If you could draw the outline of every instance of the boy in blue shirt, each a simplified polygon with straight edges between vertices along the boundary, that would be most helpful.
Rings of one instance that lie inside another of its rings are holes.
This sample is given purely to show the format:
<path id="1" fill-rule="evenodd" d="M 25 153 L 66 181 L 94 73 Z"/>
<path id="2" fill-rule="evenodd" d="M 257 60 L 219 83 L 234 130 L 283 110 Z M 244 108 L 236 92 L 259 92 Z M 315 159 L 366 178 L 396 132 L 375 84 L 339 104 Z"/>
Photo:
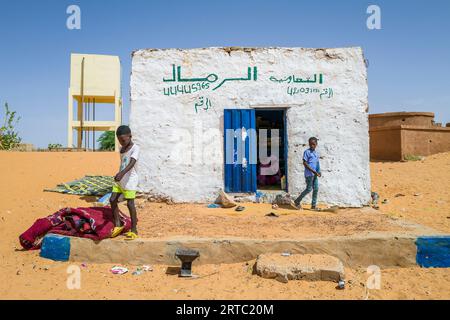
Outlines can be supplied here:
<path id="1" fill-rule="evenodd" d="M 291 205 L 298 210 L 302 210 L 301 203 L 302 199 L 313 190 L 312 198 L 312 202 L 311 209 L 315 210 L 317 205 L 318 185 L 318 177 L 321 177 L 319 160 L 319 156 L 316 150 L 317 145 L 318 141 L 316 137 L 309 137 L 309 149 L 305 150 L 303 156 L 303 164 L 305 168 L 305 172 L 306 188 L 295 201 L 291 201 Z"/>

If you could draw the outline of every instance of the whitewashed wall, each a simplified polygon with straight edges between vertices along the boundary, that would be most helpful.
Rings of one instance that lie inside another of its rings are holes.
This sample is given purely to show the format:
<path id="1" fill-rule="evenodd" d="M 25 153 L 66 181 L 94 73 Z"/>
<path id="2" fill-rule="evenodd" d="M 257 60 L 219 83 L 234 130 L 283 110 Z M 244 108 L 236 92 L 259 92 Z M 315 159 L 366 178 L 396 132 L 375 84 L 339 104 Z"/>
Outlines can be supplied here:
<path id="1" fill-rule="evenodd" d="M 173 49 L 161 50 L 155 49 L 139 50 L 133 53 L 131 84 L 131 104 L 130 123 L 135 141 L 142 149 L 138 167 L 141 191 L 168 198 L 176 202 L 206 202 L 215 200 L 218 190 L 224 187 L 223 152 L 223 108 L 287 108 L 288 152 L 288 176 L 289 192 L 296 195 L 305 187 L 304 170 L 301 158 L 310 136 L 318 136 L 323 176 L 320 180 L 319 201 L 344 206 L 362 206 L 370 201 L 368 114 L 368 93 L 366 69 L 361 48 L 318 49 L 290 48 L 205 48 L 187 50 Z M 302 83 L 274 82 L 273 78 L 284 79 L 293 75 L 304 80 L 315 75 L 323 74 L 323 83 Z M 172 65 L 181 67 L 181 79 L 191 80 L 182 82 L 162 81 L 172 79 Z M 217 89 L 213 90 L 224 78 L 247 78 L 247 67 L 252 67 L 251 80 L 229 80 Z M 257 79 L 253 79 L 253 67 L 257 67 Z M 185 91 L 174 94 L 177 86 Z M 208 77 L 211 82 L 194 79 Z"/>

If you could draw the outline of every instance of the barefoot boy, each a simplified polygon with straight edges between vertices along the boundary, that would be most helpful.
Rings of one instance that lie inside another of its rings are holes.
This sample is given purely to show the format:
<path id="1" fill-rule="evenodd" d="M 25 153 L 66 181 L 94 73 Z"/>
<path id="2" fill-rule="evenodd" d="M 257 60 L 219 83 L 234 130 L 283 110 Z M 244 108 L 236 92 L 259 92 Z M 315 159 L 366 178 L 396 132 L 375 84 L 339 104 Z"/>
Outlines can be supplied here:
<path id="1" fill-rule="evenodd" d="M 316 149 L 318 139 L 312 136 L 309 140 L 309 149 L 305 150 L 303 156 L 303 164 L 305 168 L 305 172 L 306 188 L 295 201 L 291 201 L 291 205 L 298 209 L 302 209 L 301 204 L 302 199 L 309 193 L 313 190 L 312 199 L 312 204 L 311 209 L 315 210 L 317 205 L 318 185 L 318 177 L 321 177 L 319 159 Z"/>
<path id="2" fill-rule="evenodd" d="M 111 237 L 115 237 L 121 234 L 124 227 L 121 223 L 118 206 L 118 200 L 121 193 L 127 201 L 127 207 L 128 207 L 131 219 L 131 230 L 126 235 L 126 239 L 132 240 L 137 238 L 137 215 L 134 201 L 138 183 L 138 175 L 135 167 L 139 157 L 139 147 L 132 142 L 132 137 L 130 127 L 123 125 L 118 128 L 116 133 L 118 141 L 121 145 L 120 156 L 121 162 L 120 167 L 120 171 L 116 174 L 114 178 L 116 182 L 113 188 L 110 200 L 111 207 L 113 212 L 115 228 L 113 230 Z"/>

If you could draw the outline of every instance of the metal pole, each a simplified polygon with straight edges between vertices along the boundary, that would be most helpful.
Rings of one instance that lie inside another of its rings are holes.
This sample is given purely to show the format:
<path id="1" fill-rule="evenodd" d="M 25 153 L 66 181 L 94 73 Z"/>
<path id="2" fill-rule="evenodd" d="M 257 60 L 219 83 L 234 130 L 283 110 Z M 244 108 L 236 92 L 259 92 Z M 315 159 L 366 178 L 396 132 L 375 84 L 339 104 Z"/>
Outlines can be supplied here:
<path id="1" fill-rule="evenodd" d="M 88 103 L 87 101 L 84 105 L 84 121 L 87 120 L 87 109 Z M 85 151 L 87 150 L 87 130 L 85 130 L 86 132 L 84 132 L 84 145 Z"/>
<path id="2" fill-rule="evenodd" d="M 93 152 L 95 152 L 95 126 L 93 129 Z M 95 98 L 93 98 L 93 122 L 95 122 Z"/>
<path id="3" fill-rule="evenodd" d="M 84 56 L 82 60 L 81 77 L 81 110 L 83 114 L 84 100 L 84 67 L 85 59 Z M 80 120 L 80 131 L 81 135 L 80 137 L 81 143 L 77 143 L 81 146 L 79 147 L 82 147 L 83 137 L 83 119 L 84 115 L 82 114 L 79 120 Z"/>
<path id="4" fill-rule="evenodd" d="M 91 128 L 87 127 L 86 142 L 86 146 L 87 150 L 89 150 L 90 138 L 89 140 L 90 133 L 90 129 Z M 87 112 L 86 117 L 88 122 L 90 119 L 90 98 L 88 98 L 87 107 Z"/>

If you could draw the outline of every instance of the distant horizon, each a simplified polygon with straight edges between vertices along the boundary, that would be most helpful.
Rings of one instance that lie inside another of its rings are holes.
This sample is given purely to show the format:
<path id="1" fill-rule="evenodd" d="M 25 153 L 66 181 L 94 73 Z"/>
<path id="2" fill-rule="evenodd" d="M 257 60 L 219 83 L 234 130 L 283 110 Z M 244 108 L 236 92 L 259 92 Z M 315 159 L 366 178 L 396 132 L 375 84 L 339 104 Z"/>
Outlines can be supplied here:
<path id="1" fill-rule="evenodd" d="M 283 0 L 273 1 L 215 1 L 199 0 L 194 4 L 173 0 L 169 6 L 166 1 L 120 0 L 79 1 L 57 0 L 19 1 L 0 3 L 0 38 L 4 44 L 0 54 L 0 104 L 2 121 L 5 102 L 22 117 L 17 127 L 24 143 L 30 143 L 44 149 L 49 143 L 67 145 L 67 94 L 70 78 L 70 53 L 115 55 L 120 58 L 122 70 L 123 123 L 128 125 L 131 60 L 134 51 L 149 49 L 159 50 L 207 48 L 214 47 L 331 49 L 361 47 L 368 62 L 369 114 L 392 112 L 434 112 L 436 123 L 450 123 L 450 81 L 445 70 L 450 70 L 450 43 L 442 39 L 450 29 L 450 1 L 438 0 L 428 2 L 351 0 L 344 2 L 325 0 L 312 2 Z M 365 23 L 369 16 L 366 10 L 373 3 L 381 8 L 381 30 L 370 30 Z M 69 15 L 66 11 L 70 5 L 78 5 L 81 11 L 81 30 L 71 30 L 65 25 Z M 108 110 L 98 110 L 99 119 L 110 117 Z"/>

